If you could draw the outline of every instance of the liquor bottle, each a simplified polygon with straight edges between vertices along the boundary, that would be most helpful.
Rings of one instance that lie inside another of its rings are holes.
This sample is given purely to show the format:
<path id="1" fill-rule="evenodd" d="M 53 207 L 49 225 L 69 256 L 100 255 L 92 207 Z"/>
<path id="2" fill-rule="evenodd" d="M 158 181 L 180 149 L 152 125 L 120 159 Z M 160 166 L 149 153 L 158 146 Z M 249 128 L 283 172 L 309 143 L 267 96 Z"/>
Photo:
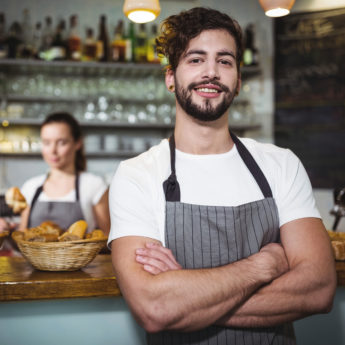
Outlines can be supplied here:
<path id="1" fill-rule="evenodd" d="M 156 46 L 156 38 L 158 35 L 158 29 L 156 24 L 153 24 L 151 27 L 151 33 L 148 39 L 147 48 L 147 61 L 151 63 L 158 63 L 161 61 L 160 60 L 157 53 Z"/>
<path id="2" fill-rule="evenodd" d="M 41 49 L 43 52 L 47 50 L 51 47 L 54 35 L 53 29 L 52 26 L 52 18 L 49 16 L 48 15 L 45 19 L 45 26 L 43 30 L 42 37 L 42 45 Z"/>
<path id="3" fill-rule="evenodd" d="M 114 38 L 111 45 L 111 60 L 115 62 L 125 62 L 126 42 L 125 38 L 124 37 L 124 25 L 123 20 L 119 20 L 114 33 Z"/>
<path id="4" fill-rule="evenodd" d="M 246 27 L 245 32 L 245 45 L 243 57 L 243 62 L 245 66 L 258 65 L 258 51 L 255 46 L 254 43 L 254 24 L 250 24 Z"/>
<path id="5" fill-rule="evenodd" d="M 30 17 L 30 13 L 28 9 L 24 9 L 23 11 L 22 24 L 21 22 L 22 32 L 22 45 L 20 51 L 20 57 L 25 58 L 29 58 L 33 56 L 32 41 L 32 32 L 33 30 Z"/>
<path id="6" fill-rule="evenodd" d="M 79 61 L 81 58 L 81 40 L 78 29 L 78 16 L 76 15 L 71 15 L 70 18 L 70 26 L 68 38 L 68 47 L 69 59 L 76 61 Z"/>
<path id="7" fill-rule="evenodd" d="M 136 38 L 135 57 L 135 61 L 138 62 L 146 62 L 147 60 L 147 40 L 146 25 L 142 22 L 139 26 L 139 30 Z"/>
<path id="8" fill-rule="evenodd" d="M 106 17 L 105 15 L 101 15 L 99 23 L 99 27 L 98 46 L 98 60 L 104 62 L 108 61 L 109 59 L 109 39 L 106 22 Z"/>
<path id="9" fill-rule="evenodd" d="M 66 42 L 64 36 L 66 24 L 65 26 L 65 22 L 62 18 L 62 20 L 60 20 L 58 26 L 57 26 L 55 34 L 53 38 L 52 47 L 51 52 L 52 50 L 52 59 L 55 60 L 62 60 L 66 59 L 67 55 Z"/>
<path id="10" fill-rule="evenodd" d="M 126 48 L 126 61 L 129 62 L 135 62 L 135 56 L 136 38 L 135 27 L 133 22 L 131 20 L 129 24 L 127 39 L 128 41 Z"/>
<path id="11" fill-rule="evenodd" d="M 0 13 L 0 59 L 3 58 L 5 58 L 7 55 L 6 36 L 5 16 L 5 14 L 4 13 Z"/>
<path id="12" fill-rule="evenodd" d="M 34 29 L 33 33 L 32 42 L 33 51 L 33 55 L 35 58 L 39 58 L 39 53 L 41 49 L 42 45 L 42 36 L 43 38 L 42 31 L 42 27 L 41 22 L 37 22 Z"/>
<path id="13" fill-rule="evenodd" d="M 86 38 L 84 42 L 83 53 L 82 61 L 96 61 L 97 59 L 97 43 L 94 37 L 94 30 L 91 28 L 87 28 L 86 31 Z"/>
<path id="14" fill-rule="evenodd" d="M 17 58 L 18 57 L 19 47 L 22 42 L 22 30 L 21 26 L 19 22 L 15 21 L 11 25 L 9 29 L 7 39 L 6 37 L 7 51 L 7 57 L 13 59 Z"/>

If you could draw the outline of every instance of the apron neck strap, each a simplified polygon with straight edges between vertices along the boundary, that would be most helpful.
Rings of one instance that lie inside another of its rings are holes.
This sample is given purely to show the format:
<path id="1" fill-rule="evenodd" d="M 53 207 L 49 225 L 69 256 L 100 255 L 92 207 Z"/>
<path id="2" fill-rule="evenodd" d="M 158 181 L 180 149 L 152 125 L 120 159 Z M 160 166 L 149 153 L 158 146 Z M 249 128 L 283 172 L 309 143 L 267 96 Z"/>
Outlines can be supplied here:
<path id="1" fill-rule="evenodd" d="M 273 197 L 272 191 L 266 178 L 262 171 L 248 150 L 242 142 L 238 138 L 235 134 L 230 131 L 230 135 L 236 146 L 240 156 L 256 181 L 261 190 L 264 197 L 266 198 Z M 175 145 L 174 132 L 169 139 L 171 173 L 168 179 L 163 183 L 163 187 L 165 195 L 166 201 L 171 201 L 175 202 L 180 201 L 180 189 L 179 184 L 176 177 L 175 158 L 175 151 L 176 147 Z"/>
<path id="2" fill-rule="evenodd" d="M 260 168 L 248 150 L 242 142 L 238 138 L 235 134 L 230 131 L 230 135 L 236 146 L 239 154 L 249 170 L 259 186 L 265 198 L 268 198 L 273 196 L 271 189 L 267 180 L 265 176 Z"/>

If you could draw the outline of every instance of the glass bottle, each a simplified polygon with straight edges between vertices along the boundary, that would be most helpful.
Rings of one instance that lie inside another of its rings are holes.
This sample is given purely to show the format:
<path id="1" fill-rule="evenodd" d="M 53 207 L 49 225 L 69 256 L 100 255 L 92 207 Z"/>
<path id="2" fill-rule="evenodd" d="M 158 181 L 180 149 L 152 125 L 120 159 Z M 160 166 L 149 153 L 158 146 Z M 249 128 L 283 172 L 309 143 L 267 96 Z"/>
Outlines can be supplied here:
<path id="1" fill-rule="evenodd" d="M 65 21 L 61 19 L 56 29 L 52 44 L 53 55 L 53 59 L 56 60 L 62 60 L 66 59 L 67 52 L 66 51 L 66 43 L 64 40 Z"/>
<path id="2" fill-rule="evenodd" d="M 135 62 L 135 55 L 136 39 L 135 26 L 133 22 L 130 22 L 129 25 L 127 38 L 126 55 L 126 61 L 129 62 Z"/>
<path id="3" fill-rule="evenodd" d="M 126 41 L 124 37 L 124 25 L 123 20 L 119 20 L 117 25 L 115 29 L 114 38 L 111 45 L 111 60 L 115 62 L 124 62 L 125 60 Z"/>
<path id="4" fill-rule="evenodd" d="M 6 29 L 5 22 L 6 24 L 5 18 L 5 14 L 1 12 L 0 15 L 0 59 L 3 58 L 5 58 L 7 56 L 6 37 Z"/>
<path id="5" fill-rule="evenodd" d="M 108 61 L 109 59 L 109 39 L 106 22 L 106 18 L 105 14 L 100 16 L 99 26 L 98 47 L 98 60 L 104 62 Z"/>
<path id="6" fill-rule="evenodd" d="M 41 51 L 42 45 L 42 41 L 43 37 L 42 32 L 42 27 L 41 22 L 37 22 L 34 29 L 33 34 L 32 42 L 33 52 L 33 56 L 36 58 L 40 57 L 39 56 L 39 52 Z"/>
<path id="7" fill-rule="evenodd" d="M 94 37 L 94 30 L 91 28 L 87 28 L 86 31 L 86 38 L 84 43 L 83 52 L 83 60 L 86 61 L 95 61 L 97 58 L 97 43 Z"/>
<path id="8" fill-rule="evenodd" d="M 254 24 L 250 24 L 246 27 L 245 32 L 245 42 L 244 47 L 243 62 L 245 66 L 258 65 L 258 51 L 254 44 Z"/>
<path id="9" fill-rule="evenodd" d="M 160 60 L 157 53 L 156 46 L 156 38 L 158 35 L 158 28 L 156 24 L 153 24 L 151 27 L 151 33 L 148 39 L 147 50 L 147 61 L 151 63 L 158 63 L 161 61 Z"/>
<path id="10" fill-rule="evenodd" d="M 81 38 L 79 34 L 78 25 L 78 16 L 76 15 L 71 15 L 70 18 L 70 28 L 68 38 L 68 47 L 69 59 L 76 61 L 79 61 L 81 58 Z"/>
<path id="11" fill-rule="evenodd" d="M 147 60 L 147 40 L 146 25 L 142 22 L 139 26 L 139 30 L 136 38 L 135 55 L 135 61 L 138 62 L 146 62 Z"/>
<path id="12" fill-rule="evenodd" d="M 21 26 L 19 22 L 15 21 L 11 25 L 9 29 L 7 39 L 6 37 L 7 51 L 7 57 L 13 59 L 17 58 L 18 56 L 19 51 L 19 47 L 22 42 L 22 30 Z"/>
<path id="13" fill-rule="evenodd" d="M 22 32 L 22 45 L 20 53 L 21 58 L 27 58 L 32 57 L 33 53 L 32 44 L 32 34 L 33 30 L 30 17 L 30 13 L 28 9 L 24 9 L 23 11 L 22 24 L 21 22 Z"/>
<path id="14" fill-rule="evenodd" d="M 53 29 L 52 26 L 52 18 L 49 16 L 48 15 L 45 19 L 45 26 L 43 30 L 42 37 L 42 51 L 46 51 L 51 47 L 54 35 Z"/>

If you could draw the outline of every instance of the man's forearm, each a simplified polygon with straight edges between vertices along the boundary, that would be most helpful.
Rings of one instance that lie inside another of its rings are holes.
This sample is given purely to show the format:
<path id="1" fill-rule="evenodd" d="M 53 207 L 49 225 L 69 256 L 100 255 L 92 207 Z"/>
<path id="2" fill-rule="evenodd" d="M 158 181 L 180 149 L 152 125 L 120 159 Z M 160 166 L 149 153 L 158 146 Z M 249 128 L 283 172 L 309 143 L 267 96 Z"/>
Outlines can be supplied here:
<path id="1" fill-rule="evenodd" d="M 147 280 L 143 295 L 142 293 L 143 300 L 134 302 L 132 297 L 128 299 L 132 301 L 135 313 L 139 310 L 138 305 L 143 302 L 142 310 L 146 312 L 138 317 L 144 322 L 143 326 L 154 331 L 165 329 L 188 331 L 200 329 L 210 325 L 226 313 L 240 304 L 262 285 L 266 283 L 265 279 L 256 271 L 249 259 L 244 259 L 234 264 L 212 269 L 188 270 L 170 271 L 156 276 L 152 276 Z M 145 324 L 148 320 L 150 323 L 153 319 L 153 325 L 149 325 Z"/>
<path id="2" fill-rule="evenodd" d="M 314 313 L 325 312 L 329 311 L 329 300 L 332 295 L 332 288 L 327 282 L 332 282 L 332 277 L 324 280 L 314 280 L 317 273 L 313 267 L 309 268 L 301 266 L 289 271 L 272 282 L 272 283 L 261 288 L 240 306 L 218 321 L 217 324 L 225 326 L 240 327 L 268 327 L 298 319 Z"/>
<path id="3" fill-rule="evenodd" d="M 116 274 L 121 290 L 136 318 L 147 331 L 152 332 L 169 329 L 173 330 L 190 331 L 203 328 L 214 323 L 228 312 L 240 305 L 258 289 L 284 273 L 288 268 L 284 251 L 279 244 L 271 244 L 265 247 L 259 252 L 246 259 L 217 268 L 207 269 L 181 270 L 170 270 L 156 275 L 147 273 L 144 268 L 155 260 L 152 256 L 164 255 L 170 251 L 162 247 L 154 250 L 155 254 L 151 253 L 149 248 L 140 250 L 140 256 L 136 259 L 141 265 L 128 261 L 123 253 L 129 246 L 125 243 L 131 243 L 130 239 L 122 239 L 113 244 L 113 260 Z M 149 252 L 145 257 L 145 250 Z M 126 271 L 131 271 L 130 275 Z"/>

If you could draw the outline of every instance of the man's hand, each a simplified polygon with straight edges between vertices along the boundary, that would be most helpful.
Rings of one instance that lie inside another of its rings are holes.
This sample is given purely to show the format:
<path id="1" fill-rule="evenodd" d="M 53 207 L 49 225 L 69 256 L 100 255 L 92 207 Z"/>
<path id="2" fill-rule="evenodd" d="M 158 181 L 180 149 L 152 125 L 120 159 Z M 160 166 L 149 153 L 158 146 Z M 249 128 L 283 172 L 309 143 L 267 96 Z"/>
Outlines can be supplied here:
<path id="1" fill-rule="evenodd" d="M 143 265 L 144 270 L 152 274 L 156 275 L 160 273 L 172 270 L 177 270 L 182 269 L 181 265 L 177 262 L 175 258 L 170 249 L 164 247 L 159 243 L 151 242 L 147 242 L 145 248 L 138 248 L 136 251 L 136 261 Z"/>
<path id="2" fill-rule="evenodd" d="M 263 247 L 262 247 L 259 253 L 255 254 L 248 258 L 249 260 L 253 260 L 253 265 L 255 265 L 260 273 L 267 277 L 265 279 L 268 283 L 285 273 L 289 270 L 289 266 L 285 252 L 281 244 L 275 243 L 270 243 Z"/>

